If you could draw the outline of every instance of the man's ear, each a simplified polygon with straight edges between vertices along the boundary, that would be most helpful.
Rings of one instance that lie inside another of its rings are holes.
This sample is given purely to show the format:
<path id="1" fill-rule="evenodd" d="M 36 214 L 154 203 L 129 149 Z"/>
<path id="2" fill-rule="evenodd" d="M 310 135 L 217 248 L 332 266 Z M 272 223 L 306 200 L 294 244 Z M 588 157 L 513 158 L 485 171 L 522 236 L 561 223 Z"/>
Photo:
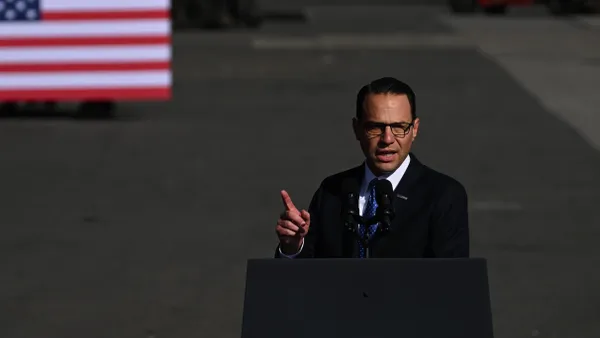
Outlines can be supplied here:
<path id="1" fill-rule="evenodd" d="M 413 131 L 412 135 L 413 141 L 414 141 L 417 136 L 420 122 L 420 120 L 421 119 L 417 118 L 414 120 Z"/>

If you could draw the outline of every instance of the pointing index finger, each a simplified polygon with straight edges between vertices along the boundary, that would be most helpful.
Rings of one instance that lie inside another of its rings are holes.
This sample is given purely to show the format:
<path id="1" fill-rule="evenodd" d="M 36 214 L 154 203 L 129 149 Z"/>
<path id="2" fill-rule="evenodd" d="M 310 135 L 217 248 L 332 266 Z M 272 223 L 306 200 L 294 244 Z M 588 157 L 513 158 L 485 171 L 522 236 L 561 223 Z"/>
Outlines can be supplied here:
<path id="1" fill-rule="evenodd" d="M 284 205 L 285 209 L 289 211 L 290 210 L 297 210 L 290 197 L 288 193 L 284 190 L 282 190 L 281 193 L 282 200 Z"/>

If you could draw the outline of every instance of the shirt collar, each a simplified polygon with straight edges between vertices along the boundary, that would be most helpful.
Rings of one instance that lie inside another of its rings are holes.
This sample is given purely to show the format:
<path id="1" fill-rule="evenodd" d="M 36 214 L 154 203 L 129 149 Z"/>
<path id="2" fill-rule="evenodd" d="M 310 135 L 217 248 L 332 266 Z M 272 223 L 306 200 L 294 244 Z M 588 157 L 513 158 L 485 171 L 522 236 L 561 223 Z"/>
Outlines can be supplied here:
<path id="1" fill-rule="evenodd" d="M 383 175 L 376 178 L 383 179 L 387 179 L 392 184 L 392 188 L 395 190 L 405 173 L 410 163 L 410 155 L 408 155 L 403 162 L 395 171 L 390 174 Z M 361 195 L 365 194 L 368 188 L 369 183 L 376 177 L 365 163 L 364 167 L 365 169 L 364 178 L 361 187 Z"/>

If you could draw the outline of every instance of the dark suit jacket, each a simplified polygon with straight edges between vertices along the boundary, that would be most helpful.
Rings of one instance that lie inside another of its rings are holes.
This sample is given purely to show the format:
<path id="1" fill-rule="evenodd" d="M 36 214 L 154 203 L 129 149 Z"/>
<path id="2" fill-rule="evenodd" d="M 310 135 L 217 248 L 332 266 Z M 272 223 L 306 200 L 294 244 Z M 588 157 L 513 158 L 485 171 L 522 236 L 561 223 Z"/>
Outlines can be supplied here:
<path id="1" fill-rule="evenodd" d="M 395 217 L 392 222 L 389 233 L 378 237 L 371 245 L 371 258 L 419 258 L 423 257 L 440 258 L 469 257 L 468 203 L 465 188 L 459 182 L 420 163 L 414 155 L 410 154 L 411 162 L 395 191 L 394 202 Z M 308 210 L 311 216 L 310 229 L 306 235 L 303 250 L 296 258 L 337 258 L 358 256 L 358 242 L 355 235 L 345 229 L 341 215 L 341 210 L 343 201 L 342 182 L 348 178 L 357 180 L 357 187 L 361 184 L 364 174 L 364 164 L 326 178 L 314 194 Z M 277 247 L 275 257 L 281 258 Z"/>

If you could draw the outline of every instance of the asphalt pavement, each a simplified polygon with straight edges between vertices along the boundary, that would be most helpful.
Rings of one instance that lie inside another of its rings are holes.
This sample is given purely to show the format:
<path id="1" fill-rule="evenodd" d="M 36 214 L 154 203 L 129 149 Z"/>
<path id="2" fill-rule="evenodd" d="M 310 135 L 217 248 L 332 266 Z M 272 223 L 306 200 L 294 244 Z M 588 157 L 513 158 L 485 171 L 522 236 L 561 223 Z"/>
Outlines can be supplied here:
<path id="1" fill-rule="evenodd" d="M 174 42 L 174 98 L 170 103 L 123 103 L 115 119 L 82 121 L 63 116 L 5 118 L 0 120 L 0 338 L 240 337 L 246 259 L 272 256 L 276 241 L 274 225 L 282 206 L 278 191 L 287 188 L 298 207 L 305 207 L 323 177 L 361 162 L 361 152 L 350 131 L 355 94 L 362 85 L 380 76 L 394 76 L 411 84 L 417 93 L 417 112 L 423 120 L 414 151 L 422 162 L 461 181 L 469 191 L 473 256 L 488 258 L 495 331 L 497 338 L 538 337 L 599 338 L 600 294 L 600 217 L 596 210 L 600 195 L 600 155 L 583 131 L 568 123 L 569 110 L 553 112 L 536 93 L 465 33 L 476 28 L 453 24 L 442 6 L 394 6 L 369 8 L 341 7 L 308 7 L 309 22 L 268 23 L 258 31 L 204 32 L 175 33 Z M 559 92 L 563 84 L 552 82 L 548 93 Z"/>

